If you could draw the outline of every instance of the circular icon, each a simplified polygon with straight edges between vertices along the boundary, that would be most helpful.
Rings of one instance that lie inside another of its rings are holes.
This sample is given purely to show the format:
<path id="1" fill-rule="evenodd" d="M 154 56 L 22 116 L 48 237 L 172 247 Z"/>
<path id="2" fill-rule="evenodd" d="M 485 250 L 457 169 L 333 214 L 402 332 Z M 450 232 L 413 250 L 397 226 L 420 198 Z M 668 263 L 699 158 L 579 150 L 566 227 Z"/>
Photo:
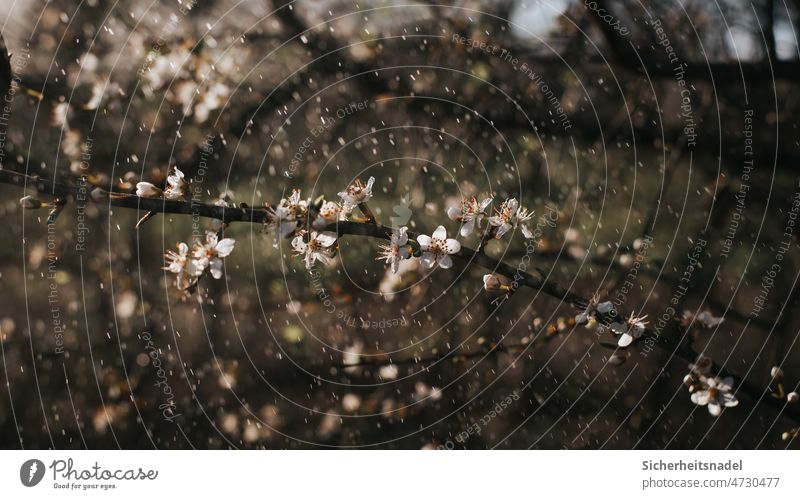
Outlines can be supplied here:
<path id="1" fill-rule="evenodd" d="M 20 469 L 20 479 L 23 485 L 27 487 L 33 487 L 40 483 L 44 476 L 45 470 L 45 466 L 43 462 L 37 459 L 30 459 L 23 463 Z"/>

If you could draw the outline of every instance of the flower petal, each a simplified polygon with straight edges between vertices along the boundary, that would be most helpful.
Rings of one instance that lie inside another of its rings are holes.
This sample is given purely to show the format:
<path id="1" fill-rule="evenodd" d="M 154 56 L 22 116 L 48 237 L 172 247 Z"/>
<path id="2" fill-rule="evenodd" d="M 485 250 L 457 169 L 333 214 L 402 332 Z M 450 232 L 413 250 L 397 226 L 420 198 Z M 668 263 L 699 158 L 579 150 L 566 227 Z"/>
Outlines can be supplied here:
<path id="1" fill-rule="evenodd" d="M 235 240 L 231 238 L 225 238 L 218 242 L 216 246 L 216 251 L 218 256 L 223 258 L 229 255 L 233 251 L 235 244 Z"/>
<path id="2" fill-rule="evenodd" d="M 431 237 L 423 234 L 417 237 L 417 241 L 422 251 L 426 251 L 429 248 L 431 240 Z"/>
<path id="3" fill-rule="evenodd" d="M 436 258 L 434 254 L 429 252 L 424 252 L 421 257 L 420 260 L 421 265 L 425 268 L 432 268 L 436 262 Z"/>
<path id="4" fill-rule="evenodd" d="M 136 190 L 136 195 L 140 197 L 158 197 L 162 195 L 163 191 L 151 183 L 147 182 L 138 182 Z"/>
<path id="5" fill-rule="evenodd" d="M 720 384 L 719 389 L 723 391 L 730 391 L 733 387 L 734 381 L 733 377 L 728 376 L 722 379 Z"/>
<path id="6" fill-rule="evenodd" d="M 190 274 L 199 276 L 208 267 L 209 263 L 209 259 L 206 257 L 200 257 L 202 258 L 189 259 L 187 263 L 187 270 Z"/>
<path id="7" fill-rule="evenodd" d="M 171 200 L 183 200 L 183 193 L 182 189 L 178 188 L 168 189 L 164 192 L 164 198 Z"/>
<path id="8" fill-rule="evenodd" d="M 738 405 L 738 400 L 732 395 L 728 393 L 723 393 L 722 395 L 722 399 L 725 406 L 726 407 L 734 407 Z"/>
<path id="9" fill-rule="evenodd" d="M 720 415 L 721 411 L 721 407 L 718 402 L 715 399 L 714 401 L 710 401 L 708 405 L 708 410 L 711 415 L 716 417 Z"/>
<path id="10" fill-rule="evenodd" d="M 434 239 L 438 239 L 443 241 L 447 239 L 447 235 L 446 230 L 444 226 L 441 225 L 437 227 L 437 229 L 433 232 L 432 237 Z"/>
<path id="11" fill-rule="evenodd" d="M 691 394 L 691 401 L 699 406 L 704 406 L 708 404 L 709 400 L 709 395 L 708 391 L 702 390 L 704 391 L 698 391 Z"/>
<path id="12" fill-rule="evenodd" d="M 508 231 L 511 227 L 511 225 L 507 223 L 502 223 L 498 228 L 496 232 L 495 237 L 497 239 L 501 239 Z"/>
<path id="13" fill-rule="evenodd" d="M 450 219 L 454 221 L 460 221 L 461 219 L 461 209 L 457 207 L 453 206 L 452 206 L 447 209 L 447 214 Z"/>
<path id="14" fill-rule="evenodd" d="M 457 253 L 461 250 L 461 246 L 460 242 L 455 239 L 447 239 L 445 244 L 446 250 L 448 254 L 453 254 Z"/>
<path id="15" fill-rule="evenodd" d="M 303 241 L 303 237 L 301 236 L 296 236 L 292 241 L 292 246 L 297 252 L 302 253 L 306 252 L 307 244 Z"/>
<path id="16" fill-rule="evenodd" d="M 466 237 L 472 233 L 474 231 L 475 227 L 475 219 L 472 219 L 462 225 L 461 230 L 460 228 L 460 233 L 462 237 Z"/>
<path id="17" fill-rule="evenodd" d="M 633 341 L 634 337 L 626 332 L 621 336 L 620 337 L 618 341 L 618 346 L 623 348 L 629 346 Z"/>
<path id="18" fill-rule="evenodd" d="M 440 267 L 444 269 L 448 269 L 452 267 L 453 262 L 451 257 L 448 255 L 439 255 L 437 259 L 437 261 Z"/>
<path id="19" fill-rule="evenodd" d="M 325 248 L 329 247 L 335 243 L 337 239 L 337 234 L 333 232 L 323 232 L 316 235 L 316 240 Z"/>
<path id="20" fill-rule="evenodd" d="M 408 240 L 407 227 L 403 226 L 396 231 L 392 236 L 392 242 L 398 246 L 403 246 L 407 244 Z"/>
<path id="21" fill-rule="evenodd" d="M 533 239 L 534 236 L 530 229 L 524 224 L 520 224 L 520 227 L 522 231 L 523 235 L 526 239 Z"/>
<path id="22" fill-rule="evenodd" d="M 211 274 L 214 279 L 220 279 L 222 276 L 222 268 L 223 264 L 222 260 L 218 258 L 214 258 L 210 263 L 209 268 Z"/>
<path id="23" fill-rule="evenodd" d="M 165 269 L 170 272 L 173 273 L 177 274 L 183 271 L 183 266 L 180 261 L 172 261 Z"/>

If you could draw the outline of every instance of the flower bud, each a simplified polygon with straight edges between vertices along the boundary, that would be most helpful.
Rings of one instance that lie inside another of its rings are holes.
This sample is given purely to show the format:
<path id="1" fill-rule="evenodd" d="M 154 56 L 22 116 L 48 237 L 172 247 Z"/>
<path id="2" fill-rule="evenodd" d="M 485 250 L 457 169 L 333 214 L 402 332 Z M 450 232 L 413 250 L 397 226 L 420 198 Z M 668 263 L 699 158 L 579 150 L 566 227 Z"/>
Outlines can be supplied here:
<path id="1" fill-rule="evenodd" d="M 777 366 L 773 366 L 771 370 L 771 375 L 774 380 L 779 382 L 783 380 L 784 373 L 783 372 L 781 368 Z"/>
<path id="2" fill-rule="evenodd" d="M 20 205 L 25 209 L 36 209 L 41 208 L 42 202 L 38 199 L 31 196 L 26 196 L 20 199 Z"/>
<path id="3" fill-rule="evenodd" d="M 787 394 L 787 401 L 789 404 L 793 404 L 797 403 L 800 398 L 800 394 L 799 396 L 797 392 L 791 392 Z"/>
<path id="4" fill-rule="evenodd" d="M 485 274 L 483 277 L 484 287 L 486 291 L 493 292 L 500 292 L 509 290 L 511 281 L 504 276 L 497 274 Z"/>
<path id="5" fill-rule="evenodd" d="M 140 197 L 150 198 L 153 197 L 160 197 L 163 193 L 163 191 L 151 183 L 147 182 L 138 182 L 136 190 L 136 195 Z"/>

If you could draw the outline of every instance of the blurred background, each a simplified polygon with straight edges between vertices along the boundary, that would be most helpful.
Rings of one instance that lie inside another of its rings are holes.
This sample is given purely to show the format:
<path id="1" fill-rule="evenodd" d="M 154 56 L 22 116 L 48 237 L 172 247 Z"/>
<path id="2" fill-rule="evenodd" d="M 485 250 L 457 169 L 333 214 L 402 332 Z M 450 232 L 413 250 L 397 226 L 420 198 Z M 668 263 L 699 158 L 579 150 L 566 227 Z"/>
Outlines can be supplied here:
<path id="1" fill-rule="evenodd" d="M 221 280 L 204 279 L 193 294 L 182 294 L 162 268 L 164 252 L 212 227 L 210 220 L 159 214 L 136 230 L 141 211 L 71 201 L 51 225 L 46 210 L 22 210 L 18 199 L 35 191 L 0 183 L 0 211 L 8 240 L 0 246 L 0 365 L 0 445 L 4 448 L 670 448 L 785 448 L 781 435 L 800 423 L 746 393 L 717 419 L 692 403 L 682 382 L 689 362 L 675 350 L 704 352 L 771 398 L 770 366 L 782 365 L 789 391 L 800 381 L 796 279 L 800 254 L 792 228 L 797 189 L 800 4 L 793 1 L 361 1 L 196 0 L 162 1 L 5 1 L 0 17 L 17 85 L 2 117 L 3 168 L 78 186 L 81 175 L 92 185 L 130 193 L 140 179 L 162 186 L 171 165 L 184 171 L 199 202 L 274 204 L 298 187 L 306 198 L 333 198 L 356 178 L 376 177 L 371 207 L 380 222 L 430 234 L 440 223 L 454 236 L 459 228 L 444 212 L 465 197 L 517 198 L 536 213 L 530 227 L 539 227 L 528 270 L 583 296 L 609 300 L 659 326 L 659 349 L 638 343 L 622 351 L 611 336 L 573 324 L 576 308 L 534 289 L 521 289 L 502 302 L 483 290 L 483 269 L 473 265 L 427 271 L 410 259 L 395 276 L 377 259 L 377 240 L 343 236 L 336 261 L 309 274 L 284 240 L 277 248 L 261 224 L 233 223 L 225 234 L 237 240 Z M 487 244 L 486 254 L 516 267 L 527 251 L 520 234 Z M 718 328 L 684 327 L 683 310 L 725 318 Z M 471 234 L 461 244 L 476 248 L 480 238 Z"/>

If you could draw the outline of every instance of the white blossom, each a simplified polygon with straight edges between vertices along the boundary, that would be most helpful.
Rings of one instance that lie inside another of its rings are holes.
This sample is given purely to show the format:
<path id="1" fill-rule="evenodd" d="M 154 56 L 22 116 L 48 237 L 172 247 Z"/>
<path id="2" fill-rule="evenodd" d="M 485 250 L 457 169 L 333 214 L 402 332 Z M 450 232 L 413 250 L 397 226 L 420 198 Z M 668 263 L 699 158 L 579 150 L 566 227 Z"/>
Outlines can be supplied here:
<path id="1" fill-rule="evenodd" d="M 148 182 L 138 182 L 136 188 L 136 196 L 147 198 L 161 197 L 164 193 L 161 189 L 157 187 L 153 184 Z"/>
<path id="2" fill-rule="evenodd" d="M 713 416 L 719 416 L 723 407 L 734 407 L 738 405 L 738 401 L 732 393 L 730 393 L 733 387 L 733 378 L 729 377 L 722 379 L 718 377 L 709 377 L 702 380 L 700 385 L 696 385 L 696 390 L 691 393 L 691 401 L 700 406 L 707 406 L 709 413 Z"/>
<path id="3" fill-rule="evenodd" d="M 576 324 L 580 325 L 587 324 L 592 320 L 596 320 L 598 314 L 603 315 L 610 313 L 613 309 L 613 304 L 609 301 L 602 302 L 598 303 L 598 297 L 592 297 L 589 302 L 585 310 L 574 317 Z"/>
<path id="4" fill-rule="evenodd" d="M 520 228 L 525 238 L 529 239 L 533 238 L 533 234 L 526 224 L 533 216 L 533 212 L 528 212 L 527 209 L 520 207 L 519 203 L 514 197 L 503 202 L 497 211 L 497 215 L 490 217 L 488 221 L 493 226 L 497 227 L 495 237 L 500 240 L 511 228 Z"/>
<path id="5" fill-rule="evenodd" d="M 322 230 L 331 223 L 338 221 L 340 214 L 342 210 L 339 204 L 333 201 L 326 201 L 320 208 L 317 216 L 312 225 L 316 229 Z"/>
<path id="6" fill-rule="evenodd" d="M 450 255 L 460 252 L 461 245 L 456 239 L 447 239 L 446 229 L 441 225 L 433 232 L 432 236 L 422 235 L 418 236 L 417 241 L 422 252 L 421 263 L 424 268 L 432 268 L 436 263 L 442 268 L 447 269 L 452 266 L 452 259 Z"/>
<path id="7" fill-rule="evenodd" d="M 381 253 L 377 260 L 385 260 L 390 267 L 393 273 L 397 273 L 399 267 L 400 261 L 411 256 L 411 251 L 407 245 L 408 241 L 407 228 L 408 227 L 404 226 L 398 229 L 394 229 L 389 244 L 380 244 Z"/>
<path id="8" fill-rule="evenodd" d="M 279 237 L 286 237 L 296 229 L 299 223 L 306 217 L 308 209 L 308 201 L 301 199 L 301 189 L 294 189 L 290 196 L 281 200 L 276 208 L 269 210 L 272 217 L 270 224 L 276 227 Z"/>
<path id="9" fill-rule="evenodd" d="M 483 220 L 488 217 L 486 210 L 493 200 L 491 197 L 486 198 L 479 203 L 475 197 L 468 200 L 464 200 L 459 207 L 452 206 L 446 211 L 449 219 L 463 223 L 460 230 L 461 237 L 465 237 L 472 233 L 474 230 L 479 229 Z"/>
<path id="10" fill-rule="evenodd" d="M 334 245 L 337 239 L 335 232 L 321 232 L 311 231 L 308 242 L 304 241 L 304 234 L 297 235 L 292 241 L 292 245 L 296 254 L 303 257 L 307 269 L 311 270 L 318 259 L 324 264 L 329 264 L 334 254 Z"/>
<path id="11" fill-rule="evenodd" d="M 349 215 L 358 204 L 366 202 L 372 197 L 372 190 L 375 179 L 371 176 L 365 185 L 361 183 L 361 179 L 357 179 L 344 191 L 338 193 L 342 200 L 343 204 L 342 210 Z"/>
<path id="12" fill-rule="evenodd" d="M 183 200 L 188 190 L 188 185 L 181 170 L 174 166 L 172 173 L 167 176 L 167 186 L 164 192 L 165 198 L 172 200 Z"/>
<path id="13" fill-rule="evenodd" d="M 197 244 L 193 252 L 194 257 L 203 269 L 208 268 L 213 278 L 218 279 L 222 277 L 222 259 L 228 256 L 233 251 L 235 244 L 235 240 L 231 238 L 218 239 L 217 233 L 209 230 L 206 235 L 206 242 L 202 244 Z"/>
<path id="14" fill-rule="evenodd" d="M 177 245 L 178 252 L 168 250 L 165 256 L 167 264 L 163 269 L 176 274 L 176 282 L 179 289 L 184 290 L 190 287 L 196 283 L 198 277 L 204 272 L 204 267 L 196 260 L 190 257 L 188 244 L 182 242 Z"/>
<path id="15" fill-rule="evenodd" d="M 609 329 L 615 334 L 619 336 L 618 345 L 619 347 L 624 348 L 628 346 L 636 339 L 642 336 L 646 329 L 645 327 L 647 323 L 645 320 L 646 316 L 636 317 L 632 314 L 625 322 L 613 322 L 609 325 Z"/>

